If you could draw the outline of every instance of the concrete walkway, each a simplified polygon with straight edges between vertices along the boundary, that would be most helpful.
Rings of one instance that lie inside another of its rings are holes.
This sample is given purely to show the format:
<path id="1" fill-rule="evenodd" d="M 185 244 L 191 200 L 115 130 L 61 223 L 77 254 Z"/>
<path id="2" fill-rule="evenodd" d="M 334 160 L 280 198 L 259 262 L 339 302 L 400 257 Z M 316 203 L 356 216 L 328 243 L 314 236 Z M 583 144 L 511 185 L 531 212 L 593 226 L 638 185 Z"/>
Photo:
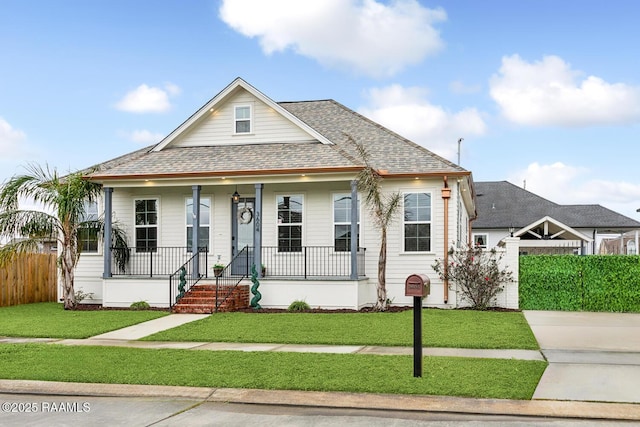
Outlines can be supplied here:
<path id="1" fill-rule="evenodd" d="M 170 315 L 151 320 L 138 324 L 102 334 L 89 338 L 91 340 L 95 339 L 120 340 L 136 340 L 155 333 L 180 326 L 194 321 L 203 319 L 209 316 L 208 314 L 170 314 Z"/>
<path id="2" fill-rule="evenodd" d="M 534 394 L 533 399 L 640 403 L 640 314 L 525 311 L 524 314 L 549 364 Z"/>

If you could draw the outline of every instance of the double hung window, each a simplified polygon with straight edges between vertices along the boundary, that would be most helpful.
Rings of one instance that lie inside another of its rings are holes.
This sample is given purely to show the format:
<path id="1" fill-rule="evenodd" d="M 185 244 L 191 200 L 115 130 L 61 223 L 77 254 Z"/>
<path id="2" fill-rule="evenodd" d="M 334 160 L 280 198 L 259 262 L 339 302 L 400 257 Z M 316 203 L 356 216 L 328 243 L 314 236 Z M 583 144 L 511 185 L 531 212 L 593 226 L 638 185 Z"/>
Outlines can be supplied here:
<path id="1" fill-rule="evenodd" d="M 431 250 L 431 193 L 406 193 L 404 196 L 404 250 L 407 252 L 426 252 Z"/>
<path id="2" fill-rule="evenodd" d="M 243 105 L 241 106 L 235 106 L 234 111 L 234 132 L 237 134 L 248 134 L 252 132 L 251 117 L 251 105 Z"/>
<path id="3" fill-rule="evenodd" d="M 81 225 L 78 230 L 78 242 L 81 253 L 98 253 L 99 241 L 99 229 L 97 221 L 99 216 L 98 211 L 98 205 L 96 201 L 90 201 L 86 200 L 84 203 L 84 210 L 80 219 Z"/>
<path id="4" fill-rule="evenodd" d="M 278 241 L 278 252 L 302 252 L 302 247 L 303 208 L 303 195 L 277 195 Z"/>
<path id="5" fill-rule="evenodd" d="M 333 197 L 334 234 L 334 250 L 337 252 L 347 252 L 351 250 L 351 206 L 352 200 L 350 192 L 349 194 L 334 194 Z M 358 216 L 356 220 L 358 223 L 358 231 L 359 229 L 359 217 L 360 213 L 358 208 Z M 357 237 L 359 239 L 359 232 Z"/>
<path id="6" fill-rule="evenodd" d="M 211 198 L 200 198 L 200 217 L 198 239 L 198 245 L 200 249 L 209 249 L 210 224 L 211 204 Z M 186 201 L 186 244 L 188 252 L 192 252 L 193 236 L 193 226 L 194 222 L 193 211 L 193 199 L 189 197 Z"/>
<path id="7" fill-rule="evenodd" d="M 135 239 L 137 252 L 156 252 L 158 245 L 158 199 L 135 199 Z"/>

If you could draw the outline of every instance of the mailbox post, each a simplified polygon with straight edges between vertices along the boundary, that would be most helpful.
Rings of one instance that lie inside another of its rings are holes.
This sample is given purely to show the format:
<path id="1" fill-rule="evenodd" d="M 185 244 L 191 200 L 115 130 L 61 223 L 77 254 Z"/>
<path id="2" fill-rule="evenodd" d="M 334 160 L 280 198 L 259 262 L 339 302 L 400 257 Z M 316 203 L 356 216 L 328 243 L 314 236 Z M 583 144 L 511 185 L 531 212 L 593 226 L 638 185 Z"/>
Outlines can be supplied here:
<path id="1" fill-rule="evenodd" d="M 408 276 L 405 282 L 405 296 L 412 296 L 414 305 L 413 309 L 414 331 L 414 337 L 413 341 L 414 345 L 414 377 L 422 377 L 422 299 L 430 294 L 430 280 L 425 274 L 413 274 Z"/>

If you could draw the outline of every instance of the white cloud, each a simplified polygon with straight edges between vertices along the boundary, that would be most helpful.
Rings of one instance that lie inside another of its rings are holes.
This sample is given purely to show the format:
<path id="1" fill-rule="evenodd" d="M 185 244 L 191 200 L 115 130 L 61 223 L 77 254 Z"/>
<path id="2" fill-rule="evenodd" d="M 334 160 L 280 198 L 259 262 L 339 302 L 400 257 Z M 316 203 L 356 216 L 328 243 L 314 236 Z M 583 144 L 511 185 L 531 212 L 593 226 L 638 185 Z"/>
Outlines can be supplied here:
<path id="1" fill-rule="evenodd" d="M 431 104 L 426 98 L 427 91 L 417 87 L 405 88 L 397 84 L 379 89 L 371 89 L 368 94 L 370 105 L 359 110 L 360 113 L 381 124 L 399 134 L 452 161 L 456 161 L 457 142 L 460 137 L 469 137 L 483 135 L 486 131 L 486 125 L 479 112 L 474 108 L 469 108 L 456 112 L 448 112 L 440 106 Z"/>
<path id="2" fill-rule="evenodd" d="M 143 129 L 141 130 L 136 130 L 129 132 L 121 132 L 120 135 L 134 142 L 142 144 L 149 144 L 156 143 L 163 139 L 164 135 L 160 133 L 154 133 L 148 130 Z"/>
<path id="3" fill-rule="evenodd" d="M 168 111 L 171 107 L 169 100 L 170 96 L 174 96 L 180 93 L 180 88 L 172 83 L 166 83 L 164 88 L 155 87 L 151 87 L 143 83 L 135 89 L 127 93 L 115 106 L 118 110 L 136 113 L 144 113 L 151 112 L 156 113 Z"/>
<path id="4" fill-rule="evenodd" d="M 4 159 L 15 159 L 16 155 L 20 155 L 24 154 L 26 141 L 27 138 L 24 132 L 18 129 L 13 128 L 6 120 L 0 117 L 0 157 Z"/>
<path id="5" fill-rule="evenodd" d="M 511 174 L 508 181 L 522 187 L 525 181 L 527 190 L 558 204 L 598 204 L 635 219 L 639 219 L 635 209 L 640 208 L 640 185 L 622 181 L 605 180 L 597 178 L 589 178 L 594 172 L 586 168 L 567 165 L 560 162 L 545 165 L 534 162 L 525 169 Z"/>
<path id="6" fill-rule="evenodd" d="M 599 77 L 591 76 L 579 81 L 581 73 L 572 69 L 570 65 L 557 56 L 546 56 L 540 61 L 529 63 L 523 60 L 517 55 L 503 57 L 499 74 L 492 77 L 490 81 L 490 94 L 498 104 L 504 116 L 509 120 L 519 124 L 537 126 L 583 126 L 632 123 L 640 121 L 640 87 L 632 86 L 621 83 L 608 83 Z"/>
<path id="7" fill-rule="evenodd" d="M 224 0 L 219 10 L 221 19 L 236 31 L 248 37 L 257 37 L 265 54 L 284 51 L 289 48 L 301 55 L 312 58 L 327 66 L 353 70 L 360 73 L 377 77 L 393 75 L 407 66 L 421 62 L 426 56 L 438 52 L 444 45 L 434 25 L 447 19 L 446 13 L 442 8 L 432 9 L 424 8 L 417 0 L 394 0 L 387 4 L 374 0 Z"/>

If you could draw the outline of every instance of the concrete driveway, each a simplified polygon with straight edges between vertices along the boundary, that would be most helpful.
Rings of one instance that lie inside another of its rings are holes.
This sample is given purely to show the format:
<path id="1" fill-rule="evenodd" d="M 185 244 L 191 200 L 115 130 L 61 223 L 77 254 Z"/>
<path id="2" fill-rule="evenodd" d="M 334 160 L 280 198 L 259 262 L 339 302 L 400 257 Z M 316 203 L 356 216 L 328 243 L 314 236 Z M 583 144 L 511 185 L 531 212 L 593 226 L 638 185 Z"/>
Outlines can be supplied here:
<path id="1" fill-rule="evenodd" d="M 549 364 L 534 394 L 533 399 L 571 400 L 613 402 L 640 403 L 640 314 L 624 313 L 599 313 L 536 311 L 524 311 L 525 316 Z"/>

